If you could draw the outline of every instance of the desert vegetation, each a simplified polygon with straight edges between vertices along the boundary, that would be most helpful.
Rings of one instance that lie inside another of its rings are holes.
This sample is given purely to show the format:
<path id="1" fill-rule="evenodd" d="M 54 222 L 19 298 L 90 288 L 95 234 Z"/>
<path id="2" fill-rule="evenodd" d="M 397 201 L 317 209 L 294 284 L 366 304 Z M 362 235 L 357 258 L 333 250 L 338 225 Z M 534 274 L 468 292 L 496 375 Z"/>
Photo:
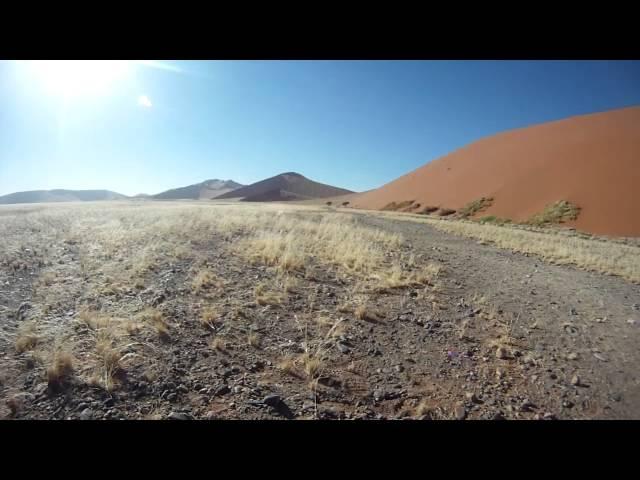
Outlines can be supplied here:
<path id="1" fill-rule="evenodd" d="M 458 258 L 445 252 L 450 240 L 424 244 L 433 236 L 426 230 L 410 230 L 400 219 L 426 224 L 447 233 L 482 241 L 469 243 L 478 249 L 491 245 L 538 256 L 557 264 L 570 263 L 639 280 L 637 247 L 550 233 L 530 226 L 512 226 L 425 216 L 413 213 L 349 211 L 281 204 L 131 203 L 49 205 L 36 210 L 13 207 L 2 212 L 0 232 L 5 240 L 0 246 L 0 361 L 3 367 L 0 388 L 0 414 L 10 418 L 254 418 L 493 418 L 497 415 L 542 417 L 545 411 L 506 411 L 505 400 L 493 392 L 492 382 L 511 381 L 505 392 L 528 389 L 514 368 L 543 369 L 546 363 L 532 354 L 525 338 L 542 329 L 544 318 L 513 309 L 495 284 L 495 272 L 473 266 L 478 253 Z M 527 390 L 538 403 L 551 402 L 554 397 Z M 463 282 L 485 272 L 490 278 L 464 286 Z M 477 400 L 495 398 L 495 406 Z M 474 392 L 472 380 L 484 386 Z"/>
<path id="2" fill-rule="evenodd" d="M 541 225 L 556 224 L 577 219 L 580 212 L 580 207 L 566 200 L 562 200 L 553 203 L 546 206 L 542 212 L 533 216 L 528 222 L 530 224 L 539 226 Z"/>
<path id="3" fill-rule="evenodd" d="M 35 386 L 42 385 L 49 402 L 58 402 L 60 394 L 128 396 L 148 390 L 156 379 L 171 377 L 175 359 L 202 350 L 209 359 L 218 356 L 223 364 L 240 350 L 250 357 L 266 353 L 274 365 L 287 364 L 287 351 L 279 352 L 282 339 L 300 337 L 301 349 L 282 370 L 297 373 L 314 395 L 330 381 L 327 372 L 335 366 L 336 342 L 348 342 L 349 332 L 357 331 L 354 322 L 380 322 L 386 317 L 378 303 L 381 295 L 395 297 L 408 290 L 433 288 L 445 269 L 422 255 L 418 260 L 400 234 L 363 226 L 354 215 L 336 217 L 318 210 L 284 206 L 243 205 L 218 207 L 178 204 L 148 205 L 129 203 L 54 206 L 22 215 L 19 207 L 3 217 L 0 227 L 6 240 L 0 247 L 0 271 L 14 282 L 17 290 L 31 292 L 24 303 L 17 303 L 15 293 L 4 298 L 12 306 L 1 314 L 18 322 L 16 330 L 3 338 L 2 350 L 16 356 L 6 364 L 10 395 L 26 377 Z M 165 389 L 157 393 L 157 400 L 169 399 L 168 409 L 180 391 Z M 275 325 L 268 327 L 259 319 L 273 311 Z M 146 418 L 150 410 L 145 407 L 133 414 Z M 116 414 L 106 411 L 99 418 L 111 418 Z M 17 277 L 25 271 L 32 278 Z M 339 305 L 348 305 L 341 314 Z"/>
<path id="4" fill-rule="evenodd" d="M 460 218 L 467 218 L 475 216 L 478 213 L 483 211 L 492 205 L 493 201 L 493 197 L 481 197 L 481 198 L 468 203 L 464 207 L 460 209 L 457 213 Z"/>

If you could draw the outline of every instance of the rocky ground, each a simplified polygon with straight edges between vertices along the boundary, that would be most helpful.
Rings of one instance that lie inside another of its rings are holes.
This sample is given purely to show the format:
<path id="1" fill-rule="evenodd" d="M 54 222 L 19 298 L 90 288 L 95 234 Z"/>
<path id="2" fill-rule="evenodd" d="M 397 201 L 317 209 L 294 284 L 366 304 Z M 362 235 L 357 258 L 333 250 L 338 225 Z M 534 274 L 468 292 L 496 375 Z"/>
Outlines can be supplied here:
<path id="1" fill-rule="evenodd" d="M 363 294 L 339 270 L 314 264 L 302 271 L 281 275 L 274 267 L 250 262 L 229 248 L 241 235 L 213 235 L 190 246 L 199 252 L 197 260 L 168 258 L 147 272 L 142 285 L 126 285 L 113 291 L 96 291 L 83 273 L 82 245 L 61 237 L 48 244 L 46 253 L 21 250 L 19 266 L 5 262 L 0 269 L 0 414 L 7 419 L 633 419 L 640 418 L 640 386 L 639 381 L 640 287 L 619 278 L 546 263 L 534 258 L 440 232 L 426 225 L 368 215 L 356 215 L 356 223 L 369 228 L 401 233 L 404 239 L 400 252 L 415 255 L 415 265 L 427 260 L 445 266 L 436 281 Z M 123 360 L 110 388 L 91 379 L 95 330 L 78 319 L 88 304 L 94 311 L 129 312 L 153 308 L 164 316 L 168 333 L 132 326 L 120 350 Z M 42 321 L 51 329 L 59 329 L 58 342 L 72 342 L 73 367 L 60 383 L 46 380 L 49 360 L 37 356 L 37 347 L 18 352 L 15 342 L 21 325 L 29 321 Z M 42 310 L 43 271 L 57 271 L 46 287 L 57 292 L 54 308 Z M 221 281 L 193 289 L 194 267 L 212 270 Z M 209 325 L 200 322 L 208 305 L 216 304 L 217 314 Z"/>

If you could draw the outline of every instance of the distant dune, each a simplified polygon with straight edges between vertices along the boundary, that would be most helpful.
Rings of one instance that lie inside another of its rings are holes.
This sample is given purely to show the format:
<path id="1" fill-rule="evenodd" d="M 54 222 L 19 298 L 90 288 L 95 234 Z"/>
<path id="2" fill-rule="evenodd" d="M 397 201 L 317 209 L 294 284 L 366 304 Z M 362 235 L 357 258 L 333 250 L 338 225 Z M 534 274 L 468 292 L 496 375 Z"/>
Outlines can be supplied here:
<path id="1" fill-rule="evenodd" d="M 38 203 L 53 202 L 99 201 L 114 200 L 129 198 L 124 195 L 114 192 L 106 190 L 70 190 L 56 189 L 54 190 L 42 190 L 19 192 L 9 194 L 0 197 L 0 204 Z"/>
<path id="2" fill-rule="evenodd" d="M 174 189 L 168 190 L 152 196 L 149 198 L 158 199 L 211 199 L 242 187 L 242 185 L 231 180 L 225 180 L 212 179 L 196 184 Z"/>
<path id="3" fill-rule="evenodd" d="M 352 193 L 351 191 L 316 182 L 309 179 L 297 173 L 291 172 L 287 172 L 255 183 L 219 196 L 215 199 L 223 199 L 238 198 L 244 201 L 264 202 L 265 201 L 280 201 L 303 200 L 330 197 Z"/>
<path id="4" fill-rule="evenodd" d="M 355 207 L 380 209 L 392 202 L 414 201 L 424 206 L 439 206 L 456 209 L 482 197 L 494 197 L 493 204 L 480 215 L 492 215 L 522 221 L 539 212 L 552 202 L 566 199 L 582 208 L 577 220 L 566 224 L 581 230 L 597 234 L 617 236 L 640 236 L 640 106 L 580 116 L 506 132 L 482 139 L 427 164 L 375 190 L 361 194 L 351 202 Z"/>

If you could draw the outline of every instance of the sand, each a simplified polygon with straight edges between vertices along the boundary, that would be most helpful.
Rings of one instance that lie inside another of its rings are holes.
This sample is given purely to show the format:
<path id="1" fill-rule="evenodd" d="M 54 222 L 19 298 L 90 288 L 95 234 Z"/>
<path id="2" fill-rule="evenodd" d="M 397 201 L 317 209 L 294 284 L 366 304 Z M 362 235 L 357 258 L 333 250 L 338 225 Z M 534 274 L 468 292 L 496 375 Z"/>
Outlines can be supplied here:
<path id="1" fill-rule="evenodd" d="M 413 200 L 424 205 L 440 206 L 457 209 L 481 197 L 494 196 L 494 204 L 481 214 L 505 217 L 521 221 L 542 210 L 547 204 L 560 200 L 568 200 L 582 208 L 578 221 L 566 223 L 580 230 L 602 235 L 621 236 L 640 236 L 640 106 L 580 116 L 506 132 L 482 139 L 431 162 L 377 189 L 359 195 L 351 201 L 354 207 L 379 209 L 391 202 Z"/>

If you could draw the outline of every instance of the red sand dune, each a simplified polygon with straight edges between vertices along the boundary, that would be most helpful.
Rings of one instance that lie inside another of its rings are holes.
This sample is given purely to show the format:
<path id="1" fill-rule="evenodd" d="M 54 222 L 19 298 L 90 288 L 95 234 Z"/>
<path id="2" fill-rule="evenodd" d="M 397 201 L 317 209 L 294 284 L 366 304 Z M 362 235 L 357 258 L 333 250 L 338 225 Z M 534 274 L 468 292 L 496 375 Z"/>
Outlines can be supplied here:
<path id="1" fill-rule="evenodd" d="M 354 207 L 379 209 L 393 201 L 413 200 L 424 205 L 440 206 L 457 209 L 481 197 L 494 197 L 493 205 L 479 215 L 494 215 L 521 221 L 543 210 L 546 205 L 559 200 L 567 200 L 583 208 L 577 220 L 566 224 L 583 231 L 612 236 L 640 236 L 640 106 L 570 118 L 506 132 L 482 139 L 438 159 L 375 190 L 358 195 L 352 202 Z"/>

